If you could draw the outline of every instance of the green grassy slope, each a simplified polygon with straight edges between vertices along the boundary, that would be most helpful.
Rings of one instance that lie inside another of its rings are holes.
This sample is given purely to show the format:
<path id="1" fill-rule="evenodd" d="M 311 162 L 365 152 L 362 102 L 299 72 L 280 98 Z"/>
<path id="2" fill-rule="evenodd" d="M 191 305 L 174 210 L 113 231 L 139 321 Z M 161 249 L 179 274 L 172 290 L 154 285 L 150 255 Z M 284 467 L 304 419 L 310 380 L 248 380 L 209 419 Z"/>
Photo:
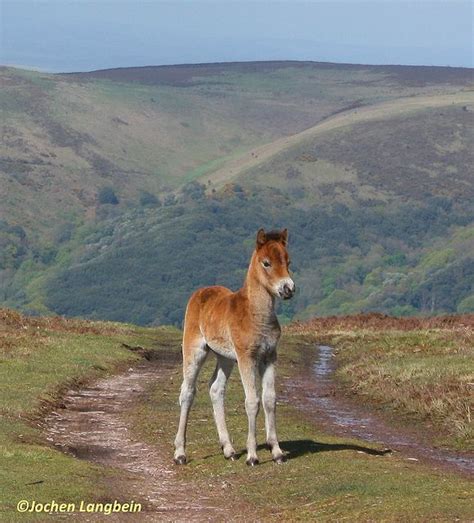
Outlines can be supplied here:
<path id="1" fill-rule="evenodd" d="M 388 129 L 386 127 L 388 121 L 399 128 L 407 125 L 408 119 L 416 122 L 416 118 L 423 117 L 427 120 L 425 113 L 430 112 L 439 118 L 426 122 L 431 126 L 427 133 L 427 142 L 436 142 L 436 132 L 438 140 L 448 140 L 455 131 L 452 125 L 453 115 L 449 114 L 444 118 L 446 110 L 458 107 L 466 113 L 472 112 L 474 101 L 474 92 L 467 90 L 455 93 L 424 96 L 405 97 L 346 110 L 332 116 L 301 132 L 255 148 L 248 152 L 240 155 L 212 173 L 211 180 L 217 184 L 222 184 L 239 177 L 242 173 L 254 171 L 256 167 L 263 167 L 263 172 L 269 160 L 281 160 L 286 158 L 292 149 L 301 149 L 301 145 L 306 145 L 327 139 L 332 145 L 333 152 L 338 151 L 339 144 L 338 140 L 342 133 L 351 133 L 360 131 L 363 139 L 370 145 L 369 137 L 377 142 L 387 136 Z M 364 155 L 366 163 L 377 159 L 373 152 L 359 151 L 358 156 Z M 302 161 L 313 162 L 319 159 L 313 154 L 302 154 Z M 466 114 L 463 119 L 454 117 L 466 129 L 470 115 Z M 414 129 L 407 128 L 402 139 L 411 138 Z M 390 149 L 382 144 L 384 149 L 385 159 L 390 158 Z M 441 150 L 437 154 L 455 152 L 455 150 Z M 418 122 L 413 125 L 419 133 L 421 126 Z M 267 184 L 276 180 L 267 177 L 264 179 Z M 400 141 L 394 141 L 394 147 L 400 146 Z M 418 164 L 427 158 L 419 157 Z M 400 166 L 395 162 L 391 168 Z M 393 138 L 400 139 L 394 132 Z M 370 137 L 369 126 L 373 131 Z M 401 159 L 406 156 L 402 152 Z M 403 179 L 405 174 L 397 178 Z M 441 127 L 437 127 L 441 121 Z"/>
<path id="2" fill-rule="evenodd" d="M 292 233 L 292 251 L 300 294 L 281 311 L 284 317 L 377 309 L 398 314 L 472 310 L 474 293 L 471 227 L 473 215 L 472 98 L 470 70 L 353 66 L 287 63 L 124 69 L 82 74 L 54 76 L 3 68 L 0 73 L 4 139 L 0 147 L 0 247 L 1 301 L 27 310 L 150 323 L 180 323 L 187 296 L 198 286 L 217 283 L 238 287 L 242 280 L 256 228 L 287 225 Z M 112 185 L 119 204 L 100 203 L 99 190 Z"/>
<path id="3" fill-rule="evenodd" d="M 114 74 L 51 75 L 8 68 L 0 68 L 0 108 L 2 112 L 2 141 L 0 145 L 0 170 L 2 193 L 1 217 L 28 229 L 50 232 L 51 226 L 94 209 L 97 190 L 104 185 L 113 185 L 118 195 L 125 200 L 135 202 L 142 190 L 159 193 L 202 175 L 230 157 L 256 145 L 301 131 L 333 113 L 355 105 L 368 104 L 394 98 L 437 92 L 452 92 L 463 88 L 468 80 L 467 72 L 460 70 L 452 77 L 439 71 L 439 77 L 423 80 L 424 68 L 412 68 L 410 76 L 395 69 L 360 66 L 351 67 L 311 64 L 295 65 L 290 62 L 272 67 L 222 67 L 203 71 L 197 66 L 189 71 L 187 80 L 165 82 L 146 79 L 133 83 L 140 76 L 141 68 L 120 70 Z M 22 202 L 22 214 L 17 210 Z"/>
<path id="4" fill-rule="evenodd" d="M 289 147 L 284 145 L 274 150 L 267 160 L 252 168 L 244 166 L 227 179 L 242 183 L 265 186 L 272 185 L 296 195 L 306 193 L 306 200 L 344 198 L 348 201 L 378 199 L 386 201 L 397 199 L 421 201 L 428 196 L 448 197 L 455 202 L 469 202 L 474 195 L 473 173 L 474 153 L 472 146 L 474 139 L 473 117 L 474 111 L 474 92 L 465 92 L 450 96 L 415 97 L 413 105 L 404 100 L 369 107 L 317 125 L 311 134 L 301 133 L 296 142 Z"/>

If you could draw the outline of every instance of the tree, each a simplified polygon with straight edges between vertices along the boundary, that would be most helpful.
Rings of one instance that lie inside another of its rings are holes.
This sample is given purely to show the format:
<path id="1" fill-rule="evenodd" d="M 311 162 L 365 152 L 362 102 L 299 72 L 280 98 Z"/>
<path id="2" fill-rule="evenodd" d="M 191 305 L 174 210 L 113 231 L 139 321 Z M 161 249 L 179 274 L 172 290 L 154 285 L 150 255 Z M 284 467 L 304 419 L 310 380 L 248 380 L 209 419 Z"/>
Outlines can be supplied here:
<path id="1" fill-rule="evenodd" d="M 113 188 L 109 186 L 105 186 L 99 191 L 98 196 L 98 200 L 100 204 L 110 204 L 115 205 L 119 203 L 119 200 L 114 191 Z"/>

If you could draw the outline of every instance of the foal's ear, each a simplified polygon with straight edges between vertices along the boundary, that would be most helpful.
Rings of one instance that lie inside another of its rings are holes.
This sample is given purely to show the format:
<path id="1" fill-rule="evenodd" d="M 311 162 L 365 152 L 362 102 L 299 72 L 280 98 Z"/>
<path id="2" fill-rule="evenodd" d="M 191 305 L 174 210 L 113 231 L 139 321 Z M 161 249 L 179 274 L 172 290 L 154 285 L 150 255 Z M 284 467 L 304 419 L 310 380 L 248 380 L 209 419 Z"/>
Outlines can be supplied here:
<path id="1" fill-rule="evenodd" d="M 280 234 L 281 235 L 281 239 L 283 243 L 285 246 L 286 247 L 288 243 L 288 229 L 286 228 L 282 230 Z"/>
<path id="2" fill-rule="evenodd" d="M 256 242 L 258 247 L 262 246 L 266 241 L 266 234 L 263 228 L 260 228 L 257 233 Z"/>

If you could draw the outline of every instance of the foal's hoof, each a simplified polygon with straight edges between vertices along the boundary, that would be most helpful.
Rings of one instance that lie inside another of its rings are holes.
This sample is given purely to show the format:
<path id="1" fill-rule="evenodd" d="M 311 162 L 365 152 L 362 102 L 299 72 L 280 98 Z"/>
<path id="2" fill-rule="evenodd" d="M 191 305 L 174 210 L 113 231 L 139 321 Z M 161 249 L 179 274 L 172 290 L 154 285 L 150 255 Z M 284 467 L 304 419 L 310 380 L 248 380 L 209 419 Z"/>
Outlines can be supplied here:
<path id="1" fill-rule="evenodd" d="M 181 455 L 174 458 L 174 463 L 177 465 L 185 465 L 186 463 L 186 457 L 185 455 Z"/>
<path id="2" fill-rule="evenodd" d="M 235 452 L 231 453 L 229 456 L 225 456 L 224 454 L 225 459 L 231 461 L 236 461 L 237 459 Z"/>
<path id="3" fill-rule="evenodd" d="M 255 466 L 259 464 L 259 462 L 258 458 L 251 457 L 246 460 L 246 464 L 249 466 Z"/>
<path id="4" fill-rule="evenodd" d="M 277 464 L 281 464 L 286 462 L 287 461 L 287 457 L 284 455 L 282 455 L 272 459 Z"/>

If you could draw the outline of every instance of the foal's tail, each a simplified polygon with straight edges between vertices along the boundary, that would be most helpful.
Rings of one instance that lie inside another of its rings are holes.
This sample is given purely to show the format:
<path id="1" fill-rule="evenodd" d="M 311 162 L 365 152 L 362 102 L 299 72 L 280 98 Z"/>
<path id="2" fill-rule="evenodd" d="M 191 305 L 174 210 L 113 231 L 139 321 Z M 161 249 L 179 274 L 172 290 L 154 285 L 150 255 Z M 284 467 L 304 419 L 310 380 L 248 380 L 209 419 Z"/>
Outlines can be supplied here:
<path id="1" fill-rule="evenodd" d="M 200 328 L 200 323 L 199 319 L 201 302 L 200 297 L 200 289 L 190 297 L 186 309 L 183 330 L 182 352 L 183 356 L 183 372 L 185 379 L 188 374 L 189 367 L 196 364 L 196 360 L 200 360 L 207 355 L 208 349 L 207 345 Z"/>

